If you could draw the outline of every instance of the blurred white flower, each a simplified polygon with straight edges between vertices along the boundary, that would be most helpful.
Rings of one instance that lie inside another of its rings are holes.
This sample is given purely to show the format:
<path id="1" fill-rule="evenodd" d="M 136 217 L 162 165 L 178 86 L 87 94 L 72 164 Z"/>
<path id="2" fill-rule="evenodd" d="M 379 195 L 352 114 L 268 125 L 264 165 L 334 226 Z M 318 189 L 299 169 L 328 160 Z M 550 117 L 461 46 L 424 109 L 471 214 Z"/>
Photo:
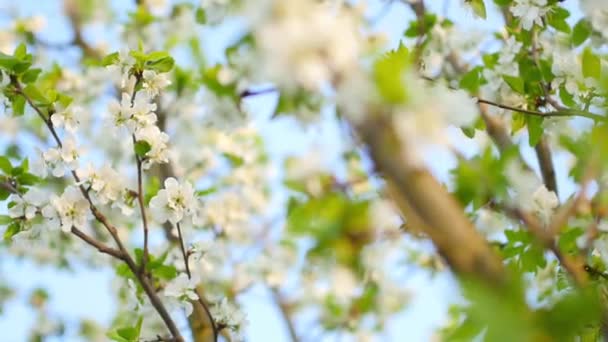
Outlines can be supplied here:
<path id="1" fill-rule="evenodd" d="M 71 228 L 74 227 L 81 229 L 86 227 L 85 226 L 89 216 L 89 204 L 77 187 L 71 186 L 66 188 L 63 194 L 59 197 L 53 194 L 50 199 L 50 204 L 52 208 L 48 206 L 43 209 L 43 215 L 51 220 L 55 215 L 52 209 L 56 212 L 59 217 L 61 224 L 61 229 L 65 232 L 70 232 Z"/>
<path id="2" fill-rule="evenodd" d="M 511 8 L 510 10 L 513 15 L 521 20 L 521 26 L 526 30 L 530 30 L 534 24 L 541 26 L 543 25 L 542 17 L 550 10 L 547 6 L 547 0 L 514 0 L 515 4 Z"/>
<path id="3" fill-rule="evenodd" d="M 179 223 L 185 216 L 192 215 L 196 212 L 196 207 L 197 203 L 194 194 L 194 190 L 190 184 L 186 182 L 181 186 L 175 178 L 167 178 L 164 183 L 165 188 L 160 190 L 150 201 L 150 206 L 152 214 L 156 221 L 162 223 L 169 221 L 173 224 Z"/>

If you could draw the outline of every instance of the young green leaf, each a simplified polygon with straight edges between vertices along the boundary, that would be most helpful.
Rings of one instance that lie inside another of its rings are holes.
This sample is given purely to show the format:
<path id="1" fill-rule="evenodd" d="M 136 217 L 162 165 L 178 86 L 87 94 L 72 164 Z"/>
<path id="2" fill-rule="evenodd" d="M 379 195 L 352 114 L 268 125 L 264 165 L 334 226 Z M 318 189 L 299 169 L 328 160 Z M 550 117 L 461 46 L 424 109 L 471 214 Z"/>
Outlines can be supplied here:
<path id="1" fill-rule="evenodd" d="M 599 57 L 592 52 L 590 48 L 586 48 L 583 52 L 582 57 L 582 73 L 585 78 L 589 77 L 597 79 L 601 78 L 601 62 Z"/>

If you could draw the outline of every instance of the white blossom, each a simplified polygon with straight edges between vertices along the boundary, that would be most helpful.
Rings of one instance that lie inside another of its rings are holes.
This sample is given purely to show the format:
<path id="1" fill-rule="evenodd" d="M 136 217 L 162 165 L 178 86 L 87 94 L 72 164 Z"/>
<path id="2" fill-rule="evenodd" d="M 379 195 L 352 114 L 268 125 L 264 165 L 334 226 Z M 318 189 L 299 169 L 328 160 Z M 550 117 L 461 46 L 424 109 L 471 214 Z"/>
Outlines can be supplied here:
<path id="1" fill-rule="evenodd" d="M 188 278 L 187 274 L 181 273 L 175 278 L 166 284 L 163 294 L 167 297 L 171 297 L 179 301 L 181 305 L 184 309 L 186 311 L 186 315 L 189 317 L 193 310 L 193 305 L 188 301 L 192 300 L 196 300 L 199 298 L 195 291 L 198 281 L 199 280 L 194 278 L 190 279 Z"/>
<path id="2" fill-rule="evenodd" d="M 554 211 L 557 207 L 559 205 L 559 201 L 554 191 L 549 191 L 543 183 L 532 195 L 532 202 L 533 204 L 531 208 L 532 212 L 536 213 L 539 217 L 545 224 L 549 223 Z"/>
<path id="3" fill-rule="evenodd" d="M 55 127 L 65 127 L 65 129 L 72 133 L 76 132 L 77 129 L 80 123 L 79 118 L 82 114 L 82 108 L 78 106 L 68 105 L 66 108 L 59 104 L 57 104 L 55 113 L 50 116 L 52 122 Z"/>
<path id="4" fill-rule="evenodd" d="M 124 190 L 124 183 L 121 175 L 110 166 L 106 164 L 100 169 L 95 167 L 90 163 L 85 166 L 87 167 L 82 167 L 75 171 L 81 180 L 81 184 L 88 184 L 94 192 L 96 196 L 95 197 L 102 205 L 110 202 L 115 203 L 121 199 L 121 195 Z"/>
<path id="5" fill-rule="evenodd" d="M 174 224 L 176 224 L 183 220 L 184 216 L 192 215 L 196 210 L 197 203 L 194 194 L 194 188 L 187 182 L 181 185 L 178 182 L 175 178 L 169 178 L 164 181 L 165 188 L 160 190 L 150 201 L 150 207 L 152 210 L 152 215 L 157 221 L 162 223 L 168 221 Z"/>
<path id="6" fill-rule="evenodd" d="M 50 203 L 51 207 L 47 206 L 43 211 L 43 215 L 51 220 L 57 213 L 61 223 L 61 229 L 65 232 L 70 232 L 71 228 L 74 227 L 81 229 L 86 227 L 85 226 L 89 216 L 89 204 L 77 187 L 71 186 L 65 189 L 64 193 L 60 196 L 52 195 L 50 199 Z"/>
<path id="7" fill-rule="evenodd" d="M 542 18 L 549 10 L 547 6 L 547 0 L 515 0 L 514 3 L 515 3 L 511 8 L 511 12 L 514 16 L 519 18 L 521 21 L 521 26 L 526 30 L 530 30 L 534 24 L 541 26 L 543 25 Z"/>
<path id="8" fill-rule="evenodd" d="M 169 139 L 168 135 L 160 130 L 157 125 L 151 125 L 135 131 L 135 136 L 137 141 L 146 141 L 150 146 L 150 150 L 146 153 L 143 165 L 144 169 L 148 169 L 153 163 L 166 163 L 169 159 L 169 152 L 167 144 Z"/>
<path id="9" fill-rule="evenodd" d="M 32 166 L 34 172 L 42 178 L 46 178 L 49 168 L 53 176 L 58 177 L 64 177 L 66 170 L 74 170 L 78 168 L 78 160 L 80 153 L 73 138 L 68 138 L 63 143 L 61 148 L 51 148 L 41 153 L 41 158 L 35 160 Z"/>
<path id="10" fill-rule="evenodd" d="M 121 102 L 113 100 L 109 103 L 109 107 L 110 117 L 112 124 L 117 127 L 128 126 L 132 115 L 130 96 L 128 93 L 122 93 Z"/>
<path id="11" fill-rule="evenodd" d="M 603 37 L 608 37 L 608 2 L 601 0 L 582 0 L 579 2 L 582 12 L 589 18 L 594 29 L 602 33 Z"/>
<path id="12" fill-rule="evenodd" d="M 233 332 L 233 338 L 238 341 L 242 340 L 243 337 L 241 335 L 244 328 L 248 323 L 245 314 L 236 307 L 228 302 L 227 298 L 223 298 L 220 302 L 210 308 L 211 314 L 217 324 L 223 325 Z"/>
<path id="13" fill-rule="evenodd" d="M 362 50 L 362 39 L 357 26 L 358 22 L 352 13 L 339 10 L 332 10 L 328 4 L 318 3 L 305 0 L 294 0 L 289 2 L 279 1 L 274 2 L 274 8 L 268 12 L 274 14 L 257 31 L 256 41 L 260 44 L 264 63 L 262 71 L 272 80 L 287 88 L 293 88 L 298 85 L 311 90 L 317 90 L 323 85 L 331 82 L 336 76 L 346 74 L 357 68 L 357 59 Z"/>
<path id="14" fill-rule="evenodd" d="M 150 98 L 152 98 L 159 94 L 159 92 L 171 84 L 171 82 L 168 78 L 166 73 L 157 73 L 151 70 L 144 70 L 142 75 L 143 77 L 143 87 L 147 93 Z"/>
<path id="15" fill-rule="evenodd" d="M 34 218 L 39 209 L 46 203 L 48 199 L 48 195 L 43 191 L 38 188 L 32 187 L 27 193 L 22 196 L 15 195 L 11 195 L 10 200 L 15 203 L 8 211 L 10 217 L 24 217 L 28 220 Z"/>

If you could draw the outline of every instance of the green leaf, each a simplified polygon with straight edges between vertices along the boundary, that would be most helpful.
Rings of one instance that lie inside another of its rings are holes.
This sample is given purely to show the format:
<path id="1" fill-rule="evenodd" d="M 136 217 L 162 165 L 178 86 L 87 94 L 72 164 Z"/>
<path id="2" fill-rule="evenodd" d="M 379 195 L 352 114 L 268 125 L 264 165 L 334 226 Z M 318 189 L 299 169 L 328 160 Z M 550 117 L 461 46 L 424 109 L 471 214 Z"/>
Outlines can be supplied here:
<path id="1" fill-rule="evenodd" d="M 481 84 L 481 72 L 483 68 L 478 66 L 474 68 L 465 74 L 464 74 L 459 83 L 460 87 L 469 91 L 472 93 L 476 93 L 478 91 Z"/>
<path id="2" fill-rule="evenodd" d="M 241 157 L 234 154 L 228 153 L 223 153 L 222 155 L 227 159 L 232 167 L 238 167 L 244 164 L 244 159 Z"/>
<path id="3" fill-rule="evenodd" d="M 486 8 L 483 0 L 469 0 L 467 1 L 472 8 L 475 14 L 479 17 L 483 19 L 486 19 Z"/>
<path id="4" fill-rule="evenodd" d="M 36 176 L 30 173 L 25 172 L 17 177 L 17 182 L 21 185 L 30 186 L 36 184 L 40 182 L 40 179 Z"/>
<path id="5" fill-rule="evenodd" d="M 18 94 L 12 98 L 12 104 L 11 102 L 13 114 L 15 116 L 21 116 L 24 114 L 25 110 L 26 99 L 22 95 Z"/>
<path id="6" fill-rule="evenodd" d="M 206 24 L 207 19 L 205 10 L 204 9 L 199 7 L 196 12 L 196 22 L 202 25 Z"/>
<path id="7" fill-rule="evenodd" d="M 21 231 L 21 227 L 19 223 L 15 221 L 8 225 L 3 237 L 5 241 L 10 241 L 14 235 L 15 235 Z"/>
<path id="8" fill-rule="evenodd" d="M 14 71 L 14 67 L 19 63 L 19 60 L 12 56 L 0 52 L 0 68 L 10 71 Z"/>
<path id="9" fill-rule="evenodd" d="M 107 66 L 115 64 L 119 62 L 120 58 L 120 56 L 118 52 L 114 52 L 103 57 L 101 64 L 103 66 Z"/>
<path id="10" fill-rule="evenodd" d="M 19 176 L 23 174 L 24 172 L 24 171 L 23 167 L 19 166 L 17 167 L 13 167 L 11 171 L 11 176 Z"/>
<path id="11" fill-rule="evenodd" d="M 40 91 L 35 85 L 32 84 L 28 84 L 23 90 L 24 94 L 28 97 L 33 101 L 43 105 L 47 105 L 50 104 L 48 100 Z"/>
<path id="12" fill-rule="evenodd" d="M 583 52 L 582 57 L 582 73 L 585 78 L 589 77 L 597 79 L 601 78 L 601 62 L 599 57 L 592 52 L 590 48 L 586 48 Z"/>
<path id="13" fill-rule="evenodd" d="M 466 127 L 462 126 L 461 129 L 464 135 L 469 138 L 474 138 L 475 134 L 475 127 L 470 127 L 472 126 Z"/>
<path id="14" fill-rule="evenodd" d="M 525 86 L 524 82 L 520 77 L 507 75 L 503 75 L 504 80 L 509 86 L 512 90 L 520 94 L 525 94 Z"/>
<path id="15" fill-rule="evenodd" d="M 150 69 L 160 73 L 164 73 L 170 71 L 173 67 L 175 63 L 173 58 L 169 56 L 159 59 L 153 60 L 146 62 L 145 67 L 148 69 Z"/>
<path id="16" fill-rule="evenodd" d="M 560 99 L 566 106 L 571 107 L 575 107 L 576 103 L 574 99 L 574 96 L 567 91 L 564 83 L 562 83 L 559 88 L 559 95 Z"/>
<path id="17" fill-rule="evenodd" d="M 0 188 L 0 201 L 4 201 L 5 200 L 9 197 L 11 193 L 7 190 L 2 188 Z"/>
<path id="18" fill-rule="evenodd" d="M 156 267 L 152 270 L 152 274 L 157 277 L 161 279 L 169 280 L 173 279 L 177 277 L 178 273 L 177 269 L 173 266 L 169 265 L 161 265 L 157 267 Z"/>
<path id="19" fill-rule="evenodd" d="M 9 175 L 11 172 L 13 167 L 9 159 L 5 156 L 0 156 L 0 170 L 2 170 L 4 174 Z"/>
<path id="20" fill-rule="evenodd" d="M 199 197 L 203 197 L 214 193 L 218 191 L 218 189 L 216 186 L 201 190 L 197 190 L 195 194 Z"/>
<path id="21" fill-rule="evenodd" d="M 13 55 L 13 56 L 19 60 L 23 60 L 27 55 L 27 49 L 25 44 L 24 43 L 20 43 L 15 49 Z"/>
<path id="22" fill-rule="evenodd" d="M 552 27 L 561 32 L 569 34 L 571 31 L 570 27 L 566 20 L 570 15 L 569 11 L 563 8 L 564 7 L 555 6 L 552 10 L 548 12 L 546 16 L 548 24 Z"/>
<path id="23" fill-rule="evenodd" d="M 141 158 L 145 157 L 145 156 L 151 149 L 151 145 L 146 141 L 141 140 L 143 141 L 137 141 L 134 146 L 134 149 L 137 156 Z"/>
<path id="24" fill-rule="evenodd" d="M 586 232 L 580 228 L 572 228 L 563 233 L 559 236 L 559 240 L 558 245 L 561 250 L 569 254 L 573 254 L 578 252 L 578 247 L 576 242 L 577 238 L 581 236 Z"/>
<path id="25" fill-rule="evenodd" d="M 582 18 L 573 28 L 572 35 L 571 39 L 574 46 L 578 46 L 585 42 L 590 36 L 592 32 L 592 27 L 588 20 Z"/>
<path id="26" fill-rule="evenodd" d="M 524 127 L 526 123 L 526 119 L 524 114 L 518 112 L 514 112 L 512 116 L 511 123 L 511 130 L 512 134 L 516 133 L 517 132 Z"/>
<path id="27" fill-rule="evenodd" d="M 381 96 L 387 101 L 393 104 L 402 104 L 408 100 L 407 91 L 403 82 L 403 78 L 410 66 L 410 59 L 408 50 L 404 45 L 400 45 L 398 49 L 390 52 L 376 61 L 373 72 L 375 82 Z"/>
<path id="28" fill-rule="evenodd" d="M 42 69 L 38 68 L 34 68 L 28 70 L 20 76 L 22 82 L 27 83 L 25 84 L 35 82 L 42 71 Z"/>
<path id="29" fill-rule="evenodd" d="M 5 215 L 0 215 L 0 225 L 6 225 L 12 222 L 13 220 L 14 219 L 9 216 Z"/>
<path id="30" fill-rule="evenodd" d="M 543 118 L 539 116 L 527 115 L 526 120 L 528 130 L 529 138 L 529 143 L 532 148 L 537 145 L 541 138 L 543 133 L 543 129 L 542 126 Z"/>

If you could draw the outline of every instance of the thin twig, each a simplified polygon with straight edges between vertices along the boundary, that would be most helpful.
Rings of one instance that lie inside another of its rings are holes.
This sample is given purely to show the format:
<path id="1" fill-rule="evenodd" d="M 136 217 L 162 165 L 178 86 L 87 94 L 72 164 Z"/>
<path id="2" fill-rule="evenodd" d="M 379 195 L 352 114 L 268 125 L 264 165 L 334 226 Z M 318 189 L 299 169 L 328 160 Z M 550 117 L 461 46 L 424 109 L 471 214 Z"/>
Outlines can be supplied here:
<path id="1" fill-rule="evenodd" d="M 143 191 L 143 181 L 142 162 L 140 157 L 136 155 L 137 177 L 138 189 L 137 196 L 138 202 L 140 209 L 140 213 L 142 217 L 142 221 L 144 237 L 144 245 L 141 266 L 142 271 L 145 275 L 145 270 L 146 264 L 149 258 L 148 239 L 149 231 L 146 212 L 145 207 Z"/>
<path id="2" fill-rule="evenodd" d="M 280 310 L 282 318 L 286 325 L 292 342 L 299 342 L 299 338 L 296 331 L 294 323 L 292 319 L 290 309 L 279 292 L 276 288 L 272 288 L 271 290 L 275 301 L 277 305 Z"/>
<path id="3" fill-rule="evenodd" d="M 498 103 L 493 101 L 478 98 L 477 102 L 486 104 L 500 108 L 518 112 L 525 114 L 536 116 L 545 117 L 572 117 L 577 116 L 592 119 L 597 121 L 608 122 L 608 117 L 584 111 L 573 109 L 568 109 L 557 111 L 543 112 L 521 108 L 516 107 Z"/>
<path id="4" fill-rule="evenodd" d="M 144 198 L 143 187 L 143 171 L 142 169 L 143 159 L 135 152 L 137 175 L 137 187 L 138 185 L 137 197 L 138 205 L 140 209 L 140 213 L 142 220 L 142 224 L 144 239 L 144 243 L 141 264 L 141 271 L 145 276 L 146 272 L 145 268 L 149 257 L 149 252 L 148 241 L 149 229 Z M 137 87 L 142 82 L 142 76 L 139 72 L 134 75 L 135 81 L 133 88 L 133 92 L 130 99 L 130 106 L 133 108 L 138 91 Z M 132 134 L 132 139 L 134 150 L 137 142 L 135 134 Z"/>
<path id="5" fill-rule="evenodd" d="M 207 317 L 215 342 L 217 342 L 219 337 L 219 330 L 204 298 L 203 291 L 198 288 L 196 290 L 198 301 L 192 301 L 193 305 L 199 304 Z M 185 249 L 183 246 L 183 240 L 181 237 L 181 230 L 177 230 L 180 237 L 176 237 L 172 232 L 172 226 L 170 222 L 165 222 L 163 226 L 166 238 L 172 243 L 178 243 L 182 249 L 182 254 Z M 168 178 L 172 177 L 176 177 L 172 164 L 169 162 L 164 164 L 158 165 L 158 172 L 162 182 Z M 167 115 L 161 108 L 161 101 L 157 98 L 157 115 L 158 119 L 157 124 L 161 131 L 165 131 L 166 125 Z M 254 96 L 259 94 L 277 91 L 275 88 L 268 88 L 256 92 L 252 91 L 246 91 L 240 95 L 242 96 Z M 196 342 L 198 342 L 196 335 L 194 332 L 195 327 L 191 324 L 191 328 L 193 331 L 193 337 Z M 185 263 L 189 274 L 189 264 L 187 258 L 188 254 L 186 252 Z"/>
<path id="6" fill-rule="evenodd" d="M 123 253 L 119 250 L 109 247 L 98 241 L 81 231 L 77 228 L 73 226 L 71 229 L 72 233 L 88 244 L 96 248 L 100 252 L 114 257 L 120 260 L 124 261 L 124 257 Z"/>
<path id="7" fill-rule="evenodd" d="M 191 279 L 191 274 L 189 266 L 189 256 L 185 248 L 184 240 L 182 235 L 180 223 L 176 223 L 176 227 L 178 232 L 178 236 L 180 248 L 184 259 L 185 268 L 188 278 Z"/>
<path id="8" fill-rule="evenodd" d="M 551 147 L 548 140 L 543 132 L 539 141 L 535 147 L 536 154 L 543 180 L 548 190 L 552 191 L 558 196 L 558 190 L 555 172 L 552 157 Z M 540 85 L 544 95 L 544 101 L 552 105 L 557 110 L 561 110 L 566 109 L 551 97 L 548 84 L 543 75 L 543 79 Z M 532 34 L 532 55 L 536 67 L 542 75 L 539 57 L 537 43 L 537 37 L 538 33 L 535 27 Z"/>
<path id="9" fill-rule="evenodd" d="M 89 204 L 89 207 L 93 215 L 107 230 L 112 237 L 123 257 L 122 259 L 127 265 L 131 271 L 136 277 L 149 298 L 151 303 L 161 317 L 176 341 L 183 341 L 181 334 L 155 290 L 146 277 L 138 271 L 138 268 L 122 242 L 118 234 L 118 229 L 110 223 L 106 216 L 102 214 L 93 202 L 87 190 L 81 183 L 79 189 Z M 25 98 L 27 102 L 38 114 L 45 123 L 51 132 L 58 146 L 61 147 L 62 143 L 53 126 L 52 121 L 43 114 L 41 109 L 21 90 L 21 86 L 15 77 L 11 77 L 11 80 L 14 85 L 16 90 Z M 80 183 L 80 178 L 73 169 L 71 173 L 76 183 Z"/>

